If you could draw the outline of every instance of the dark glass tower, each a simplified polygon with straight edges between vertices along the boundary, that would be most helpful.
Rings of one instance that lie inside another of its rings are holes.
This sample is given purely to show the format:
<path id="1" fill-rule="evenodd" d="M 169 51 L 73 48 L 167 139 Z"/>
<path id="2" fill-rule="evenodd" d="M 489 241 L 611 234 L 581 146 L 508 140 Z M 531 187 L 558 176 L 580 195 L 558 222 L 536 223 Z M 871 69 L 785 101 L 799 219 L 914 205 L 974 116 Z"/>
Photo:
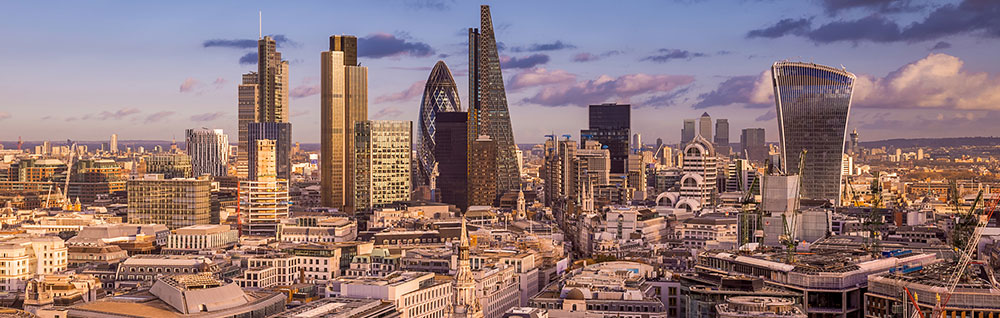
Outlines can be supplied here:
<path id="1" fill-rule="evenodd" d="M 802 198 L 829 200 L 839 200 L 841 191 L 840 182 L 845 139 L 855 75 L 844 70 L 810 63 L 792 62 L 775 62 L 772 67 L 772 76 L 777 113 L 781 153 L 781 165 L 787 173 L 798 173 L 801 150 L 807 150 L 802 177 L 803 183 Z"/>
<path id="2" fill-rule="evenodd" d="M 764 161 L 768 155 L 768 149 L 765 142 L 765 128 L 747 128 L 742 130 L 740 141 L 741 146 L 740 153 L 741 156 L 750 156 L 746 159 L 753 161 Z"/>
<path id="3" fill-rule="evenodd" d="M 467 128 L 467 112 L 438 112 L 435 117 L 434 156 L 438 161 L 438 170 L 439 174 L 436 185 L 439 190 L 441 202 L 453 204 L 464 212 L 468 206 L 468 172 L 467 157 L 468 153 Z"/>
<path id="4" fill-rule="evenodd" d="M 461 111 L 459 96 L 456 84 L 449 69 L 443 61 L 438 61 L 432 69 L 425 86 L 419 116 L 417 149 L 418 167 L 414 182 L 414 186 L 428 185 L 436 162 L 435 153 L 435 144 L 436 128 L 435 121 L 438 113 L 445 112 L 457 112 Z"/>
<path id="5" fill-rule="evenodd" d="M 585 130 L 581 130 L 581 144 L 585 143 L 585 139 L 592 139 L 597 141 L 608 148 L 610 155 L 610 173 L 626 173 L 629 148 L 630 124 L 630 104 L 611 104 L 589 105 L 589 129 Z"/>
<path id="6" fill-rule="evenodd" d="M 275 144 L 277 177 L 280 179 L 290 180 L 291 174 L 291 163 L 290 159 L 291 145 L 291 123 L 259 122 L 257 123 L 251 123 L 247 125 L 248 133 L 248 141 L 250 145 L 256 145 L 257 140 L 274 140 Z M 256 147 L 249 147 L 248 152 L 249 162 L 256 162 Z M 256 176 L 257 173 L 255 164 L 249 164 L 249 176 Z"/>
<path id="7" fill-rule="evenodd" d="M 495 153 L 496 181 L 495 194 L 499 196 L 508 191 L 517 191 L 521 185 L 516 154 L 516 145 L 514 140 L 494 31 L 489 6 L 481 5 L 481 29 L 469 28 L 469 85 L 468 132 L 469 150 L 473 149 L 472 144 L 481 136 L 487 136 L 496 149 Z M 470 169 L 474 164 L 470 155 Z"/>

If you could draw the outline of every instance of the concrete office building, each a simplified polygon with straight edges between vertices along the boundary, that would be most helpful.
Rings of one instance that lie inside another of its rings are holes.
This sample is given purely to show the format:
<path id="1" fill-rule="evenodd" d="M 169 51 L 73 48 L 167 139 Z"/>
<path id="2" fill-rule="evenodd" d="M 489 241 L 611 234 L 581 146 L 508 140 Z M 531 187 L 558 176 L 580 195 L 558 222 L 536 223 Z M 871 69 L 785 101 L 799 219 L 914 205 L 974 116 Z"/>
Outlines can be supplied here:
<path id="1" fill-rule="evenodd" d="M 336 35 L 330 37 L 330 51 L 321 52 L 321 68 L 320 73 L 321 87 L 320 105 L 321 137 L 320 161 L 321 183 L 321 203 L 328 207 L 352 209 L 354 205 L 354 185 L 355 135 L 354 131 L 356 122 L 368 120 L 367 67 L 360 66 L 357 59 L 357 40 L 356 36 Z"/>
<path id="2" fill-rule="evenodd" d="M 186 139 L 187 153 L 191 158 L 193 175 L 196 176 L 207 174 L 214 176 L 224 176 L 228 175 L 229 142 L 228 136 L 224 134 L 222 129 L 217 129 L 211 130 L 204 128 L 199 129 L 186 129 Z"/>
<path id="3" fill-rule="evenodd" d="M 192 164 L 190 156 L 183 154 L 178 154 L 165 153 L 161 154 L 155 154 L 145 159 L 145 174 L 162 174 L 165 179 L 182 178 L 188 178 L 192 177 Z"/>
<path id="4" fill-rule="evenodd" d="M 358 211 L 385 206 L 394 203 L 409 200 L 411 191 L 412 133 L 412 121 L 403 121 L 377 120 L 379 121 L 361 121 L 356 123 L 355 130 L 355 190 L 354 209 Z"/>
<path id="5" fill-rule="evenodd" d="M 127 181 L 128 205 L 127 212 L 129 224 L 162 224 L 171 229 L 175 229 L 198 224 L 208 224 L 210 217 L 210 197 L 211 181 L 206 177 L 165 179 L 163 175 L 153 174 L 147 174 L 142 178 Z"/>

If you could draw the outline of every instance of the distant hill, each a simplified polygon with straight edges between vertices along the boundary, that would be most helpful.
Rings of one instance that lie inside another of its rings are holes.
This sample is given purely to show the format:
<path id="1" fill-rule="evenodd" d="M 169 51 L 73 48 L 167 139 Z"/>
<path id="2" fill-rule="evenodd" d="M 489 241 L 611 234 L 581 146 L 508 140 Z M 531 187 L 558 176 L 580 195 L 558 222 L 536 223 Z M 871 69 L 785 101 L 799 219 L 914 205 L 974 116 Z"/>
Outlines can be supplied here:
<path id="1" fill-rule="evenodd" d="M 969 146 L 991 146 L 1000 145 L 1000 137 L 989 137 L 967 137 L 945 138 L 925 138 L 903 139 L 893 139 L 865 142 L 860 143 L 863 148 L 878 148 L 882 147 L 893 148 L 910 148 L 923 147 L 927 148 L 944 147 Z"/>

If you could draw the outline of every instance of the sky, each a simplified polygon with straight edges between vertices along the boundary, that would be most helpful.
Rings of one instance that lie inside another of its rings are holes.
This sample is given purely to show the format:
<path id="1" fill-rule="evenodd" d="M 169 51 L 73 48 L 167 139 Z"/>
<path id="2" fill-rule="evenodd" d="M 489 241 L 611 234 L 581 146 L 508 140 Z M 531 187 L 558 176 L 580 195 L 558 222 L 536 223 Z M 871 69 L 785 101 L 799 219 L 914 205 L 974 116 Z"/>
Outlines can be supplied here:
<path id="1" fill-rule="evenodd" d="M 732 142 L 738 142 L 741 128 L 765 127 L 768 141 L 777 140 L 773 95 L 768 76 L 771 63 L 781 60 L 805 61 L 845 68 L 858 75 L 848 127 L 859 131 L 862 140 L 1000 135 L 1000 8 L 1000 0 L 843 0 L 509 1 L 484 2 L 491 5 L 516 143 L 541 142 L 548 133 L 578 135 L 587 125 L 587 105 L 608 102 L 632 103 L 632 131 L 642 134 L 644 142 L 678 143 L 682 121 L 703 114 L 729 119 Z M 263 33 L 279 39 L 279 50 L 290 65 L 293 140 L 308 143 L 319 142 L 319 58 L 331 35 L 347 34 L 359 36 L 359 63 L 368 67 L 369 119 L 416 120 L 424 84 L 435 61 L 446 61 L 459 87 L 463 110 L 467 102 L 467 27 L 479 27 L 479 2 L 439 0 L 377 0 L 369 1 L 56 1 L 4 2 L 0 15 L 0 69 L 0 140 L 104 140 L 115 132 L 121 140 L 183 140 L 184 128 L 222 128 L 236 141 L 237 87 L 242 74 L 257 69 L 253 57 L 260 10 Z"/>

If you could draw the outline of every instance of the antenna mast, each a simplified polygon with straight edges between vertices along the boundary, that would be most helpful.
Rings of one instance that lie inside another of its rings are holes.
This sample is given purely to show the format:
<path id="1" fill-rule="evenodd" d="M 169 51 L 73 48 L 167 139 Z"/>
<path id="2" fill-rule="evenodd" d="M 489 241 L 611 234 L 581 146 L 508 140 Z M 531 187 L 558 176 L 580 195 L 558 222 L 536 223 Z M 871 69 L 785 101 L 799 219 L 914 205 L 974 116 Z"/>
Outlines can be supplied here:
<path id="1" fill-rule="evenodd" d="M 262 11 L 259 11 L 259 38 L 257 39 L 262 39 Z"/>

